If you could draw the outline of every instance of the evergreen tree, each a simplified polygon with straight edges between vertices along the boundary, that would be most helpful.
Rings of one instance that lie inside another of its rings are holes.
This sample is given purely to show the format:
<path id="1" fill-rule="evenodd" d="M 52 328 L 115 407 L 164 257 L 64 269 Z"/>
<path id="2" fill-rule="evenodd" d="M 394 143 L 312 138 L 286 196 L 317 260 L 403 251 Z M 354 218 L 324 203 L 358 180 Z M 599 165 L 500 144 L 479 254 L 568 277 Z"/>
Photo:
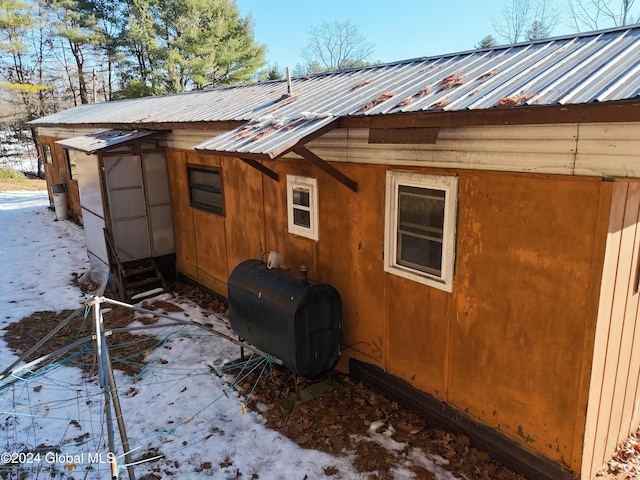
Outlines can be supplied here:
<path id="1" fill-rule="evenodd" d="M 0 0 L 0 52 L 4 61 L 0 65 L 4 71 L 4 76 L 10 84 L 26 85 L 28 82 L 29 72 L 24 57 L 27 50 L 26 37 L 27 33 L 32 26 L 31 11 L 28 4 L 21 0 Z"/>
<path id="2" fill-rule="evenodd" d="M 475 44 L 475 48 L 480 49 L 495 47 L 497 44 L 497 40 L 490 34 L 488 34 L 480 40 L 480 41 L 476 46 Z"/>
<path id="3" fill-rule="evenodd" d="M 509 43 L 516 43 L 529 38 L 531 36 L 543 35 L 535 38 L 544 38 L 549 36 L 559 21 L 560 16 L 560 12 L 557 6 L 552 0 L 506 0 L 497 19 L 492 19 L 493 26 L 497 34 L 505 41 Z"/>
<path id="4" fill-rule="evenodd" d="M 265 47 L 254 42 L 251 17 L 242 18 L 235 3 L 228 0 L 170 0 L 160 3 L 156 0 L 131 0 L 128 28 L 125 32 L 123 42 L 128 54 L 126 73 L 127 95 L 170 93 L 249 81 L 254 73 L 264 64 Z"/>
<path id="5" fill-rule="evenodd" d="M 98 45 L 103 45 L 105 39 L 94 12 L 94 4 L 89 0 L 52 0 L 58 21 L 55 34 L 65 42 L 69 52 L 72 54 L 77 77 L 78 94 L 82 104 L 89 104 L 89 98 L 87 82 L 87 73 L 85 67 L 85 62 Z M 69 74 L 69 80 L 72 84 L 72 75 Z"/>
<path id="6" fill-rule="evenodd" d="M 544 39 L 550 37 L 550 32 L 548 28 L 541 22 L 535 19 L 527 30 L 526 34 L 526 38 L 528 41 L 532 41 Z"/>
<path id="7" fill-rule="evenodd" d="M 22 120 L 28 121 L 44 114 L 44 91 L 48 89 L 44 82 L 42 63 L 37 60 L 42 58 L 29 47 L 37 43 L 36 27 L 34 20 L 37 10 L 22 0 L 0 0 L 0 86 L 6 92 L 4 100 L 22 106 Z"/>
<path id="8" fill-rule="evenodd" d="M 119 40 L 124 52 L 124 58 L 119 62 L 120 72 L 120 79 L 123 87 L 118 96 L 128 98 L 133 98 L 164 93 L 160 85 L 158 63 L 156 59 L 161 54 L 160 39 L 156 34 L 157 28 L 155 19 L 160 17 L 160 6 L 156 0 L 128 0 L 126 11 L 127 22 Z"/>

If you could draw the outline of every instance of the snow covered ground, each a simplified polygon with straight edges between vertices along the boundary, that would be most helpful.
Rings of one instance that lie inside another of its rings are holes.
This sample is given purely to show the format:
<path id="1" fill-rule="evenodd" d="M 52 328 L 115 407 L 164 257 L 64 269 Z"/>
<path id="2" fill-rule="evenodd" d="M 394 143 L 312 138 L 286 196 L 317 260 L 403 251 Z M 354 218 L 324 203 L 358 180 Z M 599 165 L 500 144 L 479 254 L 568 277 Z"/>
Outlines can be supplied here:
<path id="1" fill-rule="evenodd" d="M 10 128 L 6 125 L 0 123 L 0 167 L 8 167 L 25 173 L 36 174 L 38 170 L 37 156 L 35 146 L 30 138 L 31 134 L 28 130 L 22 131 L 21 138 L 17 138 L 15 129 Z"/>
<path id="2" fill-rule="evenodd" d="M 288 479 L 361 479 L 370 478 L 371 473 L 357 473 L 350 456 L 336 457 L 314 450 L 306 450 L 265 426 L 259 411 L 244 410 L 244 398 L 231 386 L 239 377 L 228 374 L 220 375 L 220 367 L 239 355 L 236 346 L 198 328 L 173 326 L 152 330 L 163 344 L 147 354 L 142 374 L 132 379 L 116 369 L 115 375 L 131 450 L 136 478 L 223 479 L 233 478 Z M 25 478 L 110 478 L 109 454 L 103 394 L 96 378 L 88 378 L 78 368 L 67 366 L 62 359 L 39 369 L 35 367 L 18 372 L 0 383 L 0 476 L 7 460 L 21 460 L 13 469 L 29 475 Z M 45 192 L 3 192 L 0 199 L 0 329 L 37 311 L 58 311 L 81 308 L 91 298 L 70 283 L 73 277 L 83 275 L 88 269 L 82 229 L 69 221 L 56 221 Z M 171 315 L 208 324 L 220 321 L 189 301 L 164 293 L 158 299 L 178 304 L 185 312 Z M 456 479 L 421 452 L 413 452 L 411 461 L 430 466 L 437 479 Z M 118 430 L 114 428 L 118 478 L 128 478 Z M 0 338 L 0 373 L 18 359 Z M 399 465 L 394 474 L 399 479 L 415 478 L 408 468 Z M 102 304 L 106 327 L 109 321 L 108 305 Z M 144 314 L 136 313 L 138 326 Z M 386 441 L 379 434 L 375 441 Z"/>
<path id="3" fill-rule="evenodd" d="M 161 347 L 148 351 L 142 372 L 133 378 L 114 370 L 131 451 L 131 465 L 137 478 L 224 479 L 232 478 L 289 479 L 361 479 L 370 478 L 371 473 L 357 473 L 350 456 L 336 457 L 314 450 L 306 450 L 266 426 L 260 414 L 261 404 L 253 411 L 244 408 L 244 398 L 233 385 L 243 379 L 220 370 L 239 354 L 237 346 L 205 331 L 191 326 L 167 326 L 159 329 L 136 331 L 141 335 L 154 334 L 161 342 Z M 66 365 L 70 357 L 64 355 L 59 360 L 28 368 L 16 367 L 10 376 L 0 381 L 0 477 L 12 471 L 13 478 L 39 479 L 43 478 L 84 479 L 111 478 L 104 398 L 96 377 L 89 377 L 78 368 Z M 88 269 L 82 229 L 69 221 L 56 221 L 45 192 L 0 192 L 0 329 L 38 311 L 60 311 L 81 308 L 93 298 L 72 284 L 72 279 L 83 275 Z M 188 300 L 164 293 L 157 299 L 178 305 L 184 312 L 171 315 L 224 329 L 224 321 Z M 414 450 L 406 461 L 428 467 L 439 480 L 459 478 L 439 467 L 433 458 Z M 118 478 L 129 478 L 118 430 L 113 427 Z M 18 360 L 0 338 L 0 373 Z M 371 428 L 372 440 L 396 449 L 398 443 L 377 433 Z M 397 479 L 416 478 L 405 465 L 400 465 L 392 471 Z M 268 370 L 268 365 L 261 360 L 247 367 Z M 102 304 L 105 326 L 109 323 L 109 305 Z M 142 327 L 145 313 L 136 313 L 137 319 L 133 325 Z M 86 321 L 92 321 L 93 313 L 88 313 Z M 158 322 L 172 323 L 166 317 Z"/>

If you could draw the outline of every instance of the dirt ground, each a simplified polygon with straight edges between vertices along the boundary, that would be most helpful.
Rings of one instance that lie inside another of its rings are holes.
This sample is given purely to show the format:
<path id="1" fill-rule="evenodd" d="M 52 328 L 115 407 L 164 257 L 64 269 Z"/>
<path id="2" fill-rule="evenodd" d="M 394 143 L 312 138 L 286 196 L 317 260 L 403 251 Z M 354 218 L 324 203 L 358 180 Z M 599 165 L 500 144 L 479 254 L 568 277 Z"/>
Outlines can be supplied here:
<path id="1" fill-rule="evenodd" d="M 306 403 L 296 401 L 294 376 L 287 369 L 274 365 L 273 370 L 258 381 L 249 377 L 239 388 L 245 394 L 253 390 L 248 406 L 261 413 L 269 427 L 278 431 L 305 448 L 320 450 L 338 456 L 351 452 L 356 467 L 363 472 L 377 471 L 377 479 L 394 479 L 390 469 L 399 464 L 408 465 L 418 479 L 431 480 L 436 478 L 432 472 L 415 462 L 408 461 L 408 453 L 418 449 L 427 454 L 442 468 L 461 478 L 484 480 L 524 480 L 524 478 L 510 470 L 473 445 L 468 437 L 432 427 L 425 420 L 347 376 L 335 374 L 330 391 Z M 15 352 L 24 352 L 32 346 L 35 339 L 42 337 L 72 312 L 39 312 L 7 327 L 3 333 L 3 338 Z M 635 435 L 623 446 L 599 477 L 603 480 L 628 480 L 640 478 L 640 435 Z M 33 353 L 31 357 L 36 358 L 91 332 L 92 321 L 85 321 L 81 313 L 44 348 Z M 188 298 L 211 312 L 226 313 L 226 307 L 216 299 L 192 286 L 177 282 L 173 287 L 177 295 Z M 133 311 L 115 306 L 109 316 L 110 328 L 127 325 L 133 321 Z M 120 350 L 117 355 L 128 358 L 145 352 L 157 345 L 152 339 L 142 345 L 132 341 L 134 350 Z M 78 366 L 91 374 L 96 367 L 90 353 L 78 360 Z M 175 305 L 163 301 L 162 304 L 144 304 L 145 309 L 162 308 L 164 312 L 177 311 Z M 406 445 L 395 450 L 387 448 L 389 439 Z M 131 375 L 139 372 L 125 370 L 131 362 L 113 364 Z M 127 344 L 127 333 L 122 333 L 115 343 Z M 302 390 L 310 386 L 309 382 L 299 381 L 298 386 Z M 328 478 L 339 473 L 330 468 L 325 473 Z"/>

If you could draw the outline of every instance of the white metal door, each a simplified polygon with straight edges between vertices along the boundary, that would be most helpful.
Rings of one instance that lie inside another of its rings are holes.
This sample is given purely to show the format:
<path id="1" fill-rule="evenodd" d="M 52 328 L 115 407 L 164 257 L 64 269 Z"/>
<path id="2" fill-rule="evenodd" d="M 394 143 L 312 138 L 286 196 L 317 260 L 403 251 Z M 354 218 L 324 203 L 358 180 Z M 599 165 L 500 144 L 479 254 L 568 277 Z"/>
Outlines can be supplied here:
<path id="1" fill-rule="evenodd" d="M 143 173 L 147 204 L 147 213 L 149 220 L 149 230 L 151 234 L 151 247 L 153 256 L 157 257 L 175 253 L 175 248 L 169 183 L 167 165 L 164 153 L 157 152 L 143 154 L 142 159 Z"/>
<path id="2" fill-rule="evenodd" d="M 149 237 L 149 225 L 145 197 L 144 184 L 140 157 L 136 155 L 127 155 L 114 157 L 103 157 L 111 218 L 111 225 L 115 246 L 120 261 L 128 261 L 151 257 L 151 253 Z"/>

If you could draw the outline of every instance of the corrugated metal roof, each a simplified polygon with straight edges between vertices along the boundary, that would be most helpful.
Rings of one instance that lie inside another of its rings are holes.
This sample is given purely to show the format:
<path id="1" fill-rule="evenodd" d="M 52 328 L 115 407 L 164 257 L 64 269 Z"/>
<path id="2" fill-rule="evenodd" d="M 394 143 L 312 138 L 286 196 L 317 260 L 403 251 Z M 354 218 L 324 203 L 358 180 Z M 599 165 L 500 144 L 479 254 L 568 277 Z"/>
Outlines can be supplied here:
<path id="1" fill-rule="evenodd" d="M 286 96 L 287 88 L 286 81 L 274 81 L 165 96 L 151 97 L 80 106 L 36 120 L 31 124 L 38 125 L 62 124 L 69 125 L 123 124 L 134 125 L 200 122 L 249 121 L 270 115 L 282 119 L 299 117 L 304 111 L 335 117 L 382 115 L 406 112 L 488 110 L 499 108 L 583 104 L 634 99 L 640 95 L 640 25 L 630 27 L 442 56 L 411 60 L 296 78 L 292 79 L 293 96 Z"/>
<path id="2" fill-rule="evenodd" d="M 226 132 L 202 143 L 194 147 L 194 149 L 220 154 L 259 159 L 273 159 L 286 153 L 298 144 L 303 144 L 315 137 L 324 129 L 330 129 L 337 119 L 331 115 L 316 114 L 311 112 L 303 112 L 300 116 L 285 118 L 281 117 L 277 118 L 271 115 L 251 121 L 235 129 Z"/>
<path id="3" fill-rule="evenodd" d="M 142 139 L 166 133 L 161 131 L 145 131 L 135 130 L 131 131 L 117 130 L 108 130 L 70 138 L 58 141 L 56 143 L 66 148 L 77 150 L 90 154 L 131 143 L 135 142 Z"/>

